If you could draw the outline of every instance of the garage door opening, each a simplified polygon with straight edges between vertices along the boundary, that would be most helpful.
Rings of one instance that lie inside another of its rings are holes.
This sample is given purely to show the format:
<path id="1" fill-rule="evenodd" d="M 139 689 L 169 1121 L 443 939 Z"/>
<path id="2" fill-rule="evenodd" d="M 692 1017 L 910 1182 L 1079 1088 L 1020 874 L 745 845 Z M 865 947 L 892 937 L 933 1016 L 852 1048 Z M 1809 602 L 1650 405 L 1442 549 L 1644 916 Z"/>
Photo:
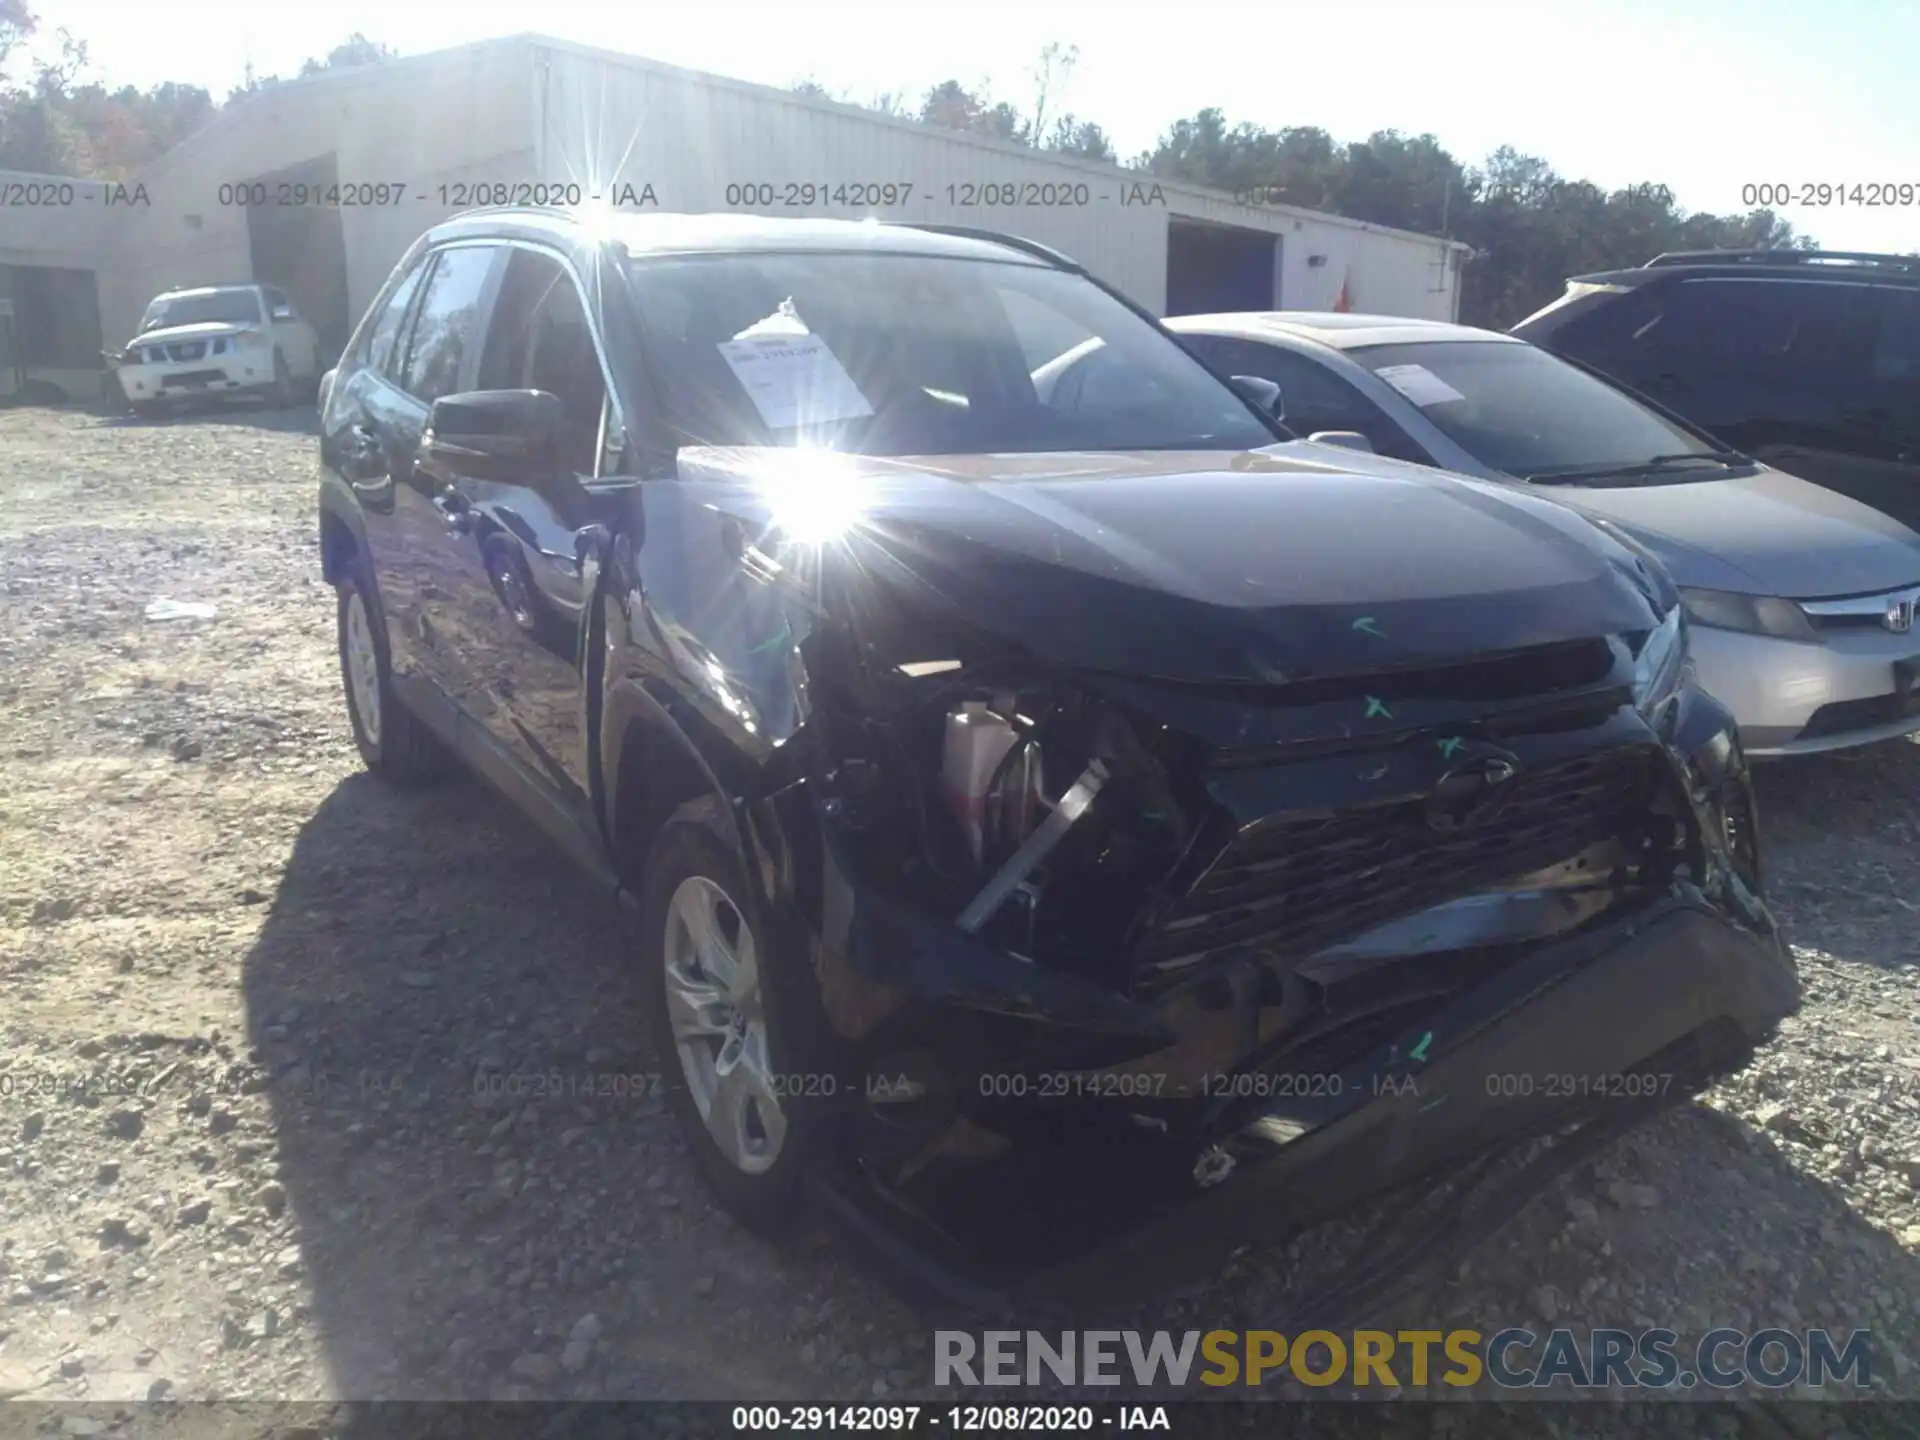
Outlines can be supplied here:
<path id="1" fill-rule="evenodd" d="M 94 400 L 102 393 L 102 333 L 95 273 L 87 269 L 0 264 L 0 398 L 46 403 Z"/>
<path id="2" fill-rule="evenodd" d="M 320 342 L 323 365 L 342 351 L 350 332 L 346 255 L 341 210 L 326 204 L 274 204 L 282 195 L 325 197 L 338 182 L 337 158 L 330 154 L 280 171 L 253 177 L 248 184 L 253 196 L 266 195 L 268 203 L 249 206 L 247 212 L 253 280 L 285 290 L 298 313 L 313 326 Z"/>
<path id="3" fill-rule="evenodd" d="M 1266 311 L 1278 308 L 1277 281 L 1280 236 L 1267 232 L 1184 220 L 1169 221 L 1166 314 L 1170 316 L 1238 311 Z"/>

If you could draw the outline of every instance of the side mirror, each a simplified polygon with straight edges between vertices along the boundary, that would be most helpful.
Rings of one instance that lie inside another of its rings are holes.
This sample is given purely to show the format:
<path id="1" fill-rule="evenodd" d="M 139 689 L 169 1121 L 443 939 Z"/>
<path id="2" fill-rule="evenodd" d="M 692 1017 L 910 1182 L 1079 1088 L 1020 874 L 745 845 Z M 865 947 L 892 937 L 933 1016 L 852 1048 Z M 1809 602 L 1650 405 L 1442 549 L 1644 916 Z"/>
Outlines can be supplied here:
<path id="1" fill-rule="evenodd" d="M 1241 395 L 1274 419 L 1284 421 L 1285 415 L 1281 387 L 1274 381 L 1261 377 L 1241 375 L 1231 376 L 1231 384 Z"/>
<path id="2" fill-rule="evenodd" d="M 1354 431 L 1329 430 L 1311 433 L 1307 438 L 1311 442 L 1335 446 L 1368 453 L 1375 453 L 1371 442 L 1364 434 Z"/>
<path id="3" fill-rule="evenodd" d="M 433 403 L 423 447 L 428 460 L 454 472 L 481 478 L 532 480 L 549 477 L 557 470 L 560 438 L 565 419 L 562 403 L 553 393 L 535 390 L 494 390 L 469 392 L 443 397 Z"/>

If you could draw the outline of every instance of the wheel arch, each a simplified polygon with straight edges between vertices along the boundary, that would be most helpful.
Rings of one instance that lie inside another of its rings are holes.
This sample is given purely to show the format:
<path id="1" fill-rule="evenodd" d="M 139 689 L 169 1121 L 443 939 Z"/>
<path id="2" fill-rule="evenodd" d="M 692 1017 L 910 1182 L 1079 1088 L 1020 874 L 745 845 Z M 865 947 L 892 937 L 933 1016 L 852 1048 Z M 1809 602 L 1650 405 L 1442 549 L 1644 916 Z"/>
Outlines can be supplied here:
<path id="1" fill-rule="evenodd" d="M 635 678 L 611 685 L 602 710 L 598 755 L 605 786 L 606 829 L 623 883 L 637 892 L 644 879 L 649 855 L 662 830 L 675 819 L 693 819 L 709 827 L 746 865 L 749 850 L 731 797 L 739 792 L 738 781 L 719 746 L 701 746 L 697 718 L 674 696 Z"/>
<path id="2" fill-rule="evenodd" d="M 318 511 L 320 555 L 323 580 L 336 585 L 355 557 L 368 555 L 364 522 L 352 500 L 341 495 L 345 484 L 328 478 L 322 480 Z"/>

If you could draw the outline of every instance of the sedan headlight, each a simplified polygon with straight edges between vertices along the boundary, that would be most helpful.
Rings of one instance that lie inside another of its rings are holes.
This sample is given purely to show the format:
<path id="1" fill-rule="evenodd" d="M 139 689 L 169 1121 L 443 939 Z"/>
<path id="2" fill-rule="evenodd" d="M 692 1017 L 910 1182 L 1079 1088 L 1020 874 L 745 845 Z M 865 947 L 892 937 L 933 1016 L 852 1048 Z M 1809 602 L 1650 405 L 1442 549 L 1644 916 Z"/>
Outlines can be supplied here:
<path id="1" fill-rule="evenodd" d="M 1817 642 L 1819 637 L 1804 612 L 1792 600 L 1696 588 L 1682 588 L 1679 593 L 1689 620 L 1704 626 L 1805 642 Z"/>
<path id="2" fill-rule="evenodd" d="M 1633 685 L 1634 704 L 1644 714 L 1650 714 L 1675 693 L 1679 686 L 1687 661 L 1686 631 L 1684 613 L 1681 607 L 1675 606 L 1653 630 L 1649 631 L 1635 658 Z"/>

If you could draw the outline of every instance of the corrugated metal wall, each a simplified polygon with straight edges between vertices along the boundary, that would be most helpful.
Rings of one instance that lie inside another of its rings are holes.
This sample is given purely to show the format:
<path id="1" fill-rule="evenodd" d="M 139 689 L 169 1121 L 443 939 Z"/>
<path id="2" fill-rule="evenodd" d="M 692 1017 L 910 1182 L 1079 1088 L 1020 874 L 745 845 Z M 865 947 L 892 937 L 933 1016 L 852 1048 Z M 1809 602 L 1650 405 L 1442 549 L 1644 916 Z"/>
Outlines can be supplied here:
<path id="1" fill-rule="evenodd" d="M 405 183 L 405 200 L 341 208 L 349 309 L 356 320 L 408 244 L 445 215 L 498 197 L 488 187 L 547 182 L 651 187 L 658 209 L 891 218 L 1009 230 L 1061 249 L 1157 313 L 1166 306 L 1167 220 L 1177 216 L 1277 235 L 1275 303 L 1294 310 L 1331 307 L 1345 282 L 1352 308 L 1446 319 L 1456 313 L 1445 243 L 1286 208 L 1245 206 L 1215 192 L 1152 181 L 1126 172 L 900 122 L 778 91 L 559 42 L 518 37 L 290 83 L 236 107 L 141 174 L 151 205 L 88 214 L 101 263 L 101 311 L 108 344 L 124 341 L 150 297 L 169 286 L 253 277 L 247 209 L 220 190 L 331 155 L 342 185 Z M 999 204 L 1009 194 L 1055 204 Z"/>
<path id="2" fill-rule="evenodd" d="M 405 198 L 381 203 L 377 192 L 355 189 L 355 197 L 372 200 L 331 211 L 307 206 L 313 223 L 338 223 L 345 237 L 349 310 L 356 321 L 401 254 L 424 229 L 467 205 L 439 188 L 532 169 L 531 93 L 525 46 L 476 46 L 387 66 L 289 84 L 248 101 L 149 167 L 141 177 L 153 200 L 148 210 L 127 210 L 113 242 L 113 265 L 102 277 L 102 310 L 110 344 L 125 340 L 150 297 L 171 286 L 253 278 L 246 194 L 230 188 L 332 154 L 342 186 L 405 185 Z M 278 208 L 281 197 L 269 188 L 267 203 Z"/>
<path id="3" fill-rule="evenodd" d="M 1297 310 L 1332 306 L 1345 280 L 1353 307 L 1438 319 L 1453 319 L 1455 304 L 1445 242 L 1276 207 L 1255 207 L 1200 189 L 1155 182 L 1116 170 L 898 122 L 776 91 L 559 43 L 541 42 L 533 50 L 535 106 L 541 112 L 538 179 L 609 187 L 650 185 L 662 210 L 829 216 L 879 215 L 889 219 L 978 226 L 1016 233 L 1060 249 L 1158 313 L 1165 307 L 1168 217 L 1183 217 L 1266 232 L 1280 237 L 1276 303 Z M 1007 196 L 1050 203 L 1003 204 Z"/>

